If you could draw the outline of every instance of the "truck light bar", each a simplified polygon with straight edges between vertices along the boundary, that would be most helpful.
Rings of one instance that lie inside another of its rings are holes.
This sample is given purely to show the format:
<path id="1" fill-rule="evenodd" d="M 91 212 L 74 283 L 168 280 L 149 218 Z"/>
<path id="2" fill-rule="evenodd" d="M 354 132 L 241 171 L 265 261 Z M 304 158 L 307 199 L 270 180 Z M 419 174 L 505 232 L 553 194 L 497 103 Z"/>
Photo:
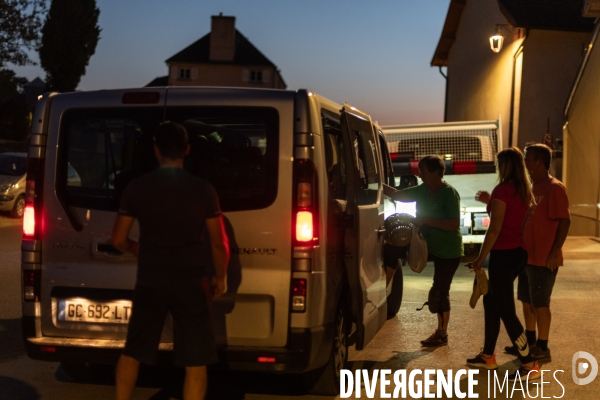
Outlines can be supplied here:
<path id="1" fill-rule="evenodd" d="M 445 171 L 445 175 L 477 174 L 483 173 L 495 173 L 496 169 L 495 162 L 489 161 L 445 161 L 446 170 Z M 393 162 L 392 163 L 396 176 L 407 175 L 407 174 L 418 175 L 419 172 L 418 167 L 418 161 Z"/>

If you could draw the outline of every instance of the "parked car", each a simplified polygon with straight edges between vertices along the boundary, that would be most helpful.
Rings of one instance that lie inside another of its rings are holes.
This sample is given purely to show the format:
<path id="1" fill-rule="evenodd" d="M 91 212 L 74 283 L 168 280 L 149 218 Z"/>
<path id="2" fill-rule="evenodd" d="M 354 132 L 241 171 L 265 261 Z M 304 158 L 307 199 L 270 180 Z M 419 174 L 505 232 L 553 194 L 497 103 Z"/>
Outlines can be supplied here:
<path id="1" fill-rule="evenodd" d="M 25 204 L 26 163 L 27 157 L 27 153 L 6 152 L 8 153 L 0 153 L 0 211 L 8 211 L 12 217 L 17 218 L 23 217 Z"/>

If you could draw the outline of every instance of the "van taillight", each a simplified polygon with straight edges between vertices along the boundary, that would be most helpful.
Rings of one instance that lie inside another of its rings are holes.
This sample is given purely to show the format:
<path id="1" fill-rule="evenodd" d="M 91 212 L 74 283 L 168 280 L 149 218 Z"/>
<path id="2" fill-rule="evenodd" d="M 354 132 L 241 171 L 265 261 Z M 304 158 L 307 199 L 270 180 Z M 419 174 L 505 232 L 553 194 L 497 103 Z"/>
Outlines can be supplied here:
<path id="1" fill-rule="evenodd" d="M 296 216 L 296 240 L 303 242 L 309 242 L 313 240 L 313 217 L 311 212 L 307 211 L 299 211 Z"/>
<path id="2" fill-rule="evenodd" d="M 294 184 L 293 189 L 294 203 L 293 224 L 295 233 L 294 238 L 294 246 L 315 246 L 319 244 L 319 236 L 318 238 L 319 227 L 318 223 L 319 217 L 318 213 L 317 178 L 316 170 L 312 161 L 307 159 L 296 159 L 294 162 Z"/>
<path id="3" fill-rule="evenodd" d="M 40 292 L 41 270 L 36 270 L 24 269 L 23 272 L 23 300 L 27 302 L 40 302 Z"/>
<path id="4" fill-rule="evenodd" d="M 35 212 L 33 204 L 26 204 L 24 212 L 23 221 L 23 235 L 27 237 L 33 237 L 35 233 Z"/>
<path id="5" fill-rule="evenodd" d="M 304 312 L 306 309 L 307 279 L 292 279 L 292 301 L 291 308 L 292 306 L 292 311 L 297 312 Z"/>
<path id="6" fill-rule="evenodd" d="M 43 168 L 44 158 L 35 158 L 27 157 L 27 172 L 25 198 L 25 209 L 23 221 L 23 239 L 33 240 L 40 239 L 41 211 L 41 204 L 42 198 L 41 194 L 42 190 Z"/>

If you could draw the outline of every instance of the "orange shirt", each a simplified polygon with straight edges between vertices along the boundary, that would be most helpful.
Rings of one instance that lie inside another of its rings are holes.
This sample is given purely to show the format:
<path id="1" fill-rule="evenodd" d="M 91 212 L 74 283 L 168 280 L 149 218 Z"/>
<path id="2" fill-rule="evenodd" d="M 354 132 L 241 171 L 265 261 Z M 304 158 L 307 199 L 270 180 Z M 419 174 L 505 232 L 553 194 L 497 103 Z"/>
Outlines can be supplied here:
<path id="1" fill-rule="evenodd" d="M 524 234 L 525 247 L 528 253 L 528 264 L 532 265 L 545 267 L 547 264 L 547 259 L 554 241 L 559 222 L 559 219 L 570 219 L 569 204 L 566 190 L 563 184 L 553 177 L 551 177 L 543 181 L 533 185 L 532 189 L 536 202 L 536 206 L 531 207 L 526 222 Z M 559 265 L 563 265 L 562 251 L 559 256 Z"/>

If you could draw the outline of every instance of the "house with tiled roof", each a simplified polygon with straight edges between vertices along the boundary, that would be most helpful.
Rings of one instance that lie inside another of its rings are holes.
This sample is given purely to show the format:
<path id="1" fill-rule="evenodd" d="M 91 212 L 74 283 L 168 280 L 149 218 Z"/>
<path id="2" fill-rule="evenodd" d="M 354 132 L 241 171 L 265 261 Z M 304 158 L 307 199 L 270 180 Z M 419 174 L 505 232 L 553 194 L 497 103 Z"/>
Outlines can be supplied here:
<path id="1" fill-rule="evenodd" d="M 277 66 L 264 55 L 243 35 L 235 27 L 235 17 L 220 15 L 211 17 L 211 32 L 196 41 L 166 60 L 168 67 L 168 75 L 154 79 L 148 86 L 226 86 L 285 89 L 286 85 Z"/>
<path id="2" fill-rule="evenodd" d="M 516 146 L 523 148 L 527 143 L 543 141 L 546 132 L 555 139 L 561 138 L 564 121 L 564 107 L 581 62 L 594 25 L 594 19 L 582 16 L 583 0 L 450 0 L 446 20 L 431 65 L 439 67 L 446 78 L 445 121 L 484 120 L 494 120 L 500 117 L 503 147 Z"/>

